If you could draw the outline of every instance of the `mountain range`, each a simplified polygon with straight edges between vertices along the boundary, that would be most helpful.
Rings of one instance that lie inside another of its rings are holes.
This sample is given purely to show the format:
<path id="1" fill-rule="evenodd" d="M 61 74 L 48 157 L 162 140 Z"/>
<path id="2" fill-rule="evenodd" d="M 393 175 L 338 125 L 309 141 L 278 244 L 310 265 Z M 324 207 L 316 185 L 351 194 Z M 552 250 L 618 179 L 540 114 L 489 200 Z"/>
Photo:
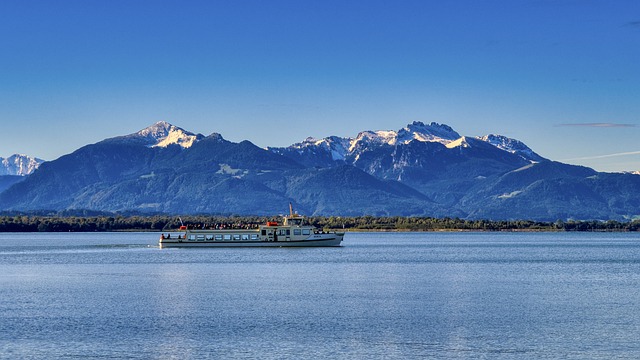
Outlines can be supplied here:
<path id="1" fill-rule="evenodd" d="M 108 139 L 86 146 L 52 161 L 41 164 L 37 170 L 0 192 L 0 210 L 53 210 L 86 209 L 102 211 L 132 211 L 183 214 L 203 213 L 272 215 L 284 212 L 289 201 L 301 213 L 309 215 L 342 216 L 362 215 L 456 217 L 472 219 L 526 219 L 550 221 L 571 219 L 630 220 L 640 216 L 640 176 L 635 174 L 601 173 L 588 168 L 560 163 L 542 157 L 520 141 L 495 134 L 479 137 L 462 136 L 444 124 L 414 122 L 397 131 L 364 131 L 351 138 L 333 136 L 321 139 L 309 138 L 288 147 L 262 149 L 247 141 L 237 143 L 226 140 L 217 132 L 207 136 L 190 132 L 165 122 L 159 122 L 133 134 Z"/>

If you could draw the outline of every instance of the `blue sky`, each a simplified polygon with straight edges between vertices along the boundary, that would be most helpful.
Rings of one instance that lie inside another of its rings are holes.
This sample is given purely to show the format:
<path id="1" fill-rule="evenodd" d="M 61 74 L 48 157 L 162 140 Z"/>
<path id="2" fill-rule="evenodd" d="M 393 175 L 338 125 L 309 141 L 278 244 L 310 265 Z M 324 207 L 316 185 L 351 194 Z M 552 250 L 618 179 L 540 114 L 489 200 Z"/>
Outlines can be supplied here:
<path id="1" fill-rule="evenodd" d="M 310 136 L 354 136 L 361 130 L 398 129 L 415 120 L 448 124 L 463 135 L 474 136 L 496 133 L 519 139 L 547 158 L 607 171 L 640 171 L 640 2 L 619 0 L 560 0 L 500 1 L 482 0 L 420 1 L 242 1 L 1 0 L 0 4 L 0 156 L 22 153 L 50 160 L 105 138 L 132 133 L 163 119 L 190 131 L 206 134 L 218 132 L 233 142 L 247 139 L 260 146 L 286 146 Z"/>

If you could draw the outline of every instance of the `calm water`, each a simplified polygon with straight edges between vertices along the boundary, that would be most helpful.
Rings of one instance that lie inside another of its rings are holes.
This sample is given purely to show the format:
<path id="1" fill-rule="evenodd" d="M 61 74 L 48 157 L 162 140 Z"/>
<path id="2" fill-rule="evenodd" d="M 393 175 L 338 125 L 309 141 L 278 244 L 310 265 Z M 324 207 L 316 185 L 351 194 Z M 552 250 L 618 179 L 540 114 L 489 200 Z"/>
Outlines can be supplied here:
<path id="1" fill-rule="evenodd" d="M 125 233 L 71 234 L 40 233 L 34 234 L 0 234 L 0 358 L 128 358 L 193 359 L 223 357 L 244 358 L 482 358 L 640 359 L 640 234 L 587 234 L 418 233 L 347 234 L 342 248 L 274 249 L 157 249 L 157 233 Z"/>

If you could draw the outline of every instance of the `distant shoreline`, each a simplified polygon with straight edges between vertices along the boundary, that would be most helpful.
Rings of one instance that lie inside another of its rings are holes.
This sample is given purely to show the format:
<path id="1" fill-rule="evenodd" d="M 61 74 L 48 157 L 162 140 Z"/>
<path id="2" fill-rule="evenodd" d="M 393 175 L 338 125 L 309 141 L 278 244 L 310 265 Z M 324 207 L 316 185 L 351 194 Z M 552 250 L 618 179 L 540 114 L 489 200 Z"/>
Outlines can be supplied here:
<path id="1" fill-rule="evenodd" d="M 467 220 L 454 218 L 406 217 L 381 217 L 367 216 L 345 217 L 327 217 L 313 216 L 306 218 L 308 222 L 318 228 L 329 230 L 351 232 L 564 232 L 578 231 L 591 232 L 633 232 L 640 231 L 640 220 L 626 222 L 610 221 L 564 221 L 546 222 L 527 220 Z M 63 216 L 29 215 L 0 215 L 0 232 L 106 232 L 139 231 L 159 232 L 177 229 L 182 224 L 200 227 L 208 227 L 222 225 L 229 228 L 250 226 L 255 227 L 268 221 L 278 221 L 279 217 L 251 216 L 220 216 L 198 215 L 179 216 L 159 215 L 146 216 L 138 215 L 131 216 L 117 215 L 82 216 Z"/>

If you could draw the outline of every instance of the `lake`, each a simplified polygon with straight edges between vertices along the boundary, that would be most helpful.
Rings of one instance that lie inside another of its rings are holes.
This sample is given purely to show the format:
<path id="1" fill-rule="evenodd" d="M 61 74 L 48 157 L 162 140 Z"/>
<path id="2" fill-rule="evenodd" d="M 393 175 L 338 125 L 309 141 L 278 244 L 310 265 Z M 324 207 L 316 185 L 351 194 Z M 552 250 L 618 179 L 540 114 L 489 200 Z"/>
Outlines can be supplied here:
<path id="1" fill-rule="evenodd" d="M 338 358 L 547 359 L 639 359 L 640 351 L 640 234 L 628 233 L 347 233 L 342 248 L 262 248 L 158 249 L 158 233 L 0 233 L 0 358 L 122 358 L 157 359 L 252 358 Z"/>

